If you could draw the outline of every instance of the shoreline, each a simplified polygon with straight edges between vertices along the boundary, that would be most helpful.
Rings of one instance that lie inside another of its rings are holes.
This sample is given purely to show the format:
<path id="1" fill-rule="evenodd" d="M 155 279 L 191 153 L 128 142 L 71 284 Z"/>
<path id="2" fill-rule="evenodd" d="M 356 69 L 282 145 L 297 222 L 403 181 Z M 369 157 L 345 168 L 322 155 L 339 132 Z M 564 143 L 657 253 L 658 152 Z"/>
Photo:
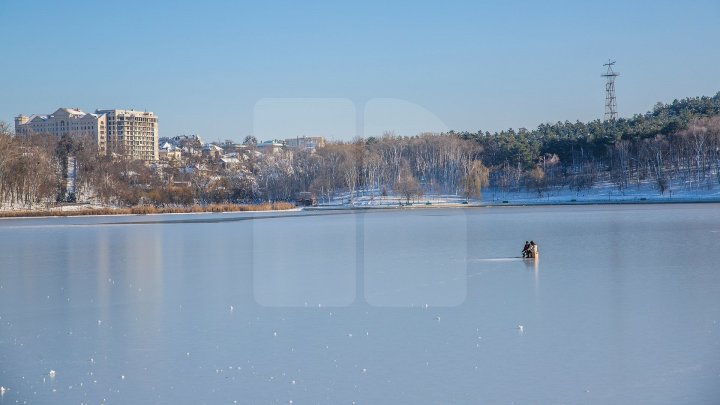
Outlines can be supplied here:
<path id="1" fill-rule="evenodd" d="M 383 210 L 424 209 L 457 208 L 483 208 L 506 207 L 529 207 L 536 206 L 540 207 L 555 206 L 576 206 L 599 205 L 647 205 L 670 204 L 716 204 L 720 203 L 720 198 L 693 199 L 691 198 L 663 199 L 643 198 L 632 200 L 627 199 L 621 200 L 591 200 L 569 201 L 565 200 L 551 201 L 519 201 L 497 202 L 472 202 L 467 204 L 457 203 L 435 203 L 429 204 L 421 203 L 417 203 L 409 205 L 359 205 L 355 206 L 345 205 L 332 205 L 309 207 L 303 207 L 302 210 L 312 211 L 353 210 Z"/>
<path id="2" fill-rule="evenodd" d="M 133 207 L 129 208 L 111 207 L 91 207 L 72 210 L 50 210 L 46 209 L 32 210 L 12 210 L 0 211 L 0 220 L 16 219 L 86 217 L 109 217 L 163 215 L 213 214 L 242 213 L 292 212 L 300 210 L 291 203 L 279 202 L 281 203 L 267 203 L 246 205 L 230 204 L 213 205 L 205 207 L 197 206 L 160 208 L 152 207 Z"/>
<path id="3" fill-rule="evenodd" d="M 642 198 L 641 199 L 607 200 L 592 200 L 568 201 L 564 200 L 556 201 L 518 201 L 496 202 L 472 202 L 467 204 L 457 203 L 416 203 L 408 205 L 333 205 L 302 207 L 292 207 L 272 209 L 195 210 L 189 208 L 185 211 L 173 209 L 166 212 L 159 210 L 155 212 L 132 212 L 132 209 L 124 208 L 100 208 L 84 210 L 68 211 L 49 211 L 45 210 L 31 211 L 0 211 L 0 221 L 11 219 L 40 219 L 78 217 L 119 217 L 209 214 L 258 213 L 284 212 L 321 211 L 345 211 L 443 209 L 472 208 L 521 207 L 575 206 L 602 205 L 648 205 L 671 204 L 720 204 L 720 198 L 693 199 L 689 198 L 664 199 Z"/>

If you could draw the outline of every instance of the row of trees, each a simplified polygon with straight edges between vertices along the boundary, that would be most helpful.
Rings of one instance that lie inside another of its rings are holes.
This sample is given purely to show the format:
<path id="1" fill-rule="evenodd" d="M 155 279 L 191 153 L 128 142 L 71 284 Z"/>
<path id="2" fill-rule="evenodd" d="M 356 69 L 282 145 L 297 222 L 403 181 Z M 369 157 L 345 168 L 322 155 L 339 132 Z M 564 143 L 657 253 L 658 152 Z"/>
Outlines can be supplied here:
<path id="1" fill-rule="evenodd" d="M 0 121 L 0 203 L 15 205 L 31 206 L 54 200 L 60 187 L 60 177 L 58 176 L 60 169 L 55 151 L 55 140 L 44 136 L 18 137 L 11 136 L 8 125 Z"/>
<path id="2" fill-rule="evenodd" d="M 354 142 L 332 144 L 320 149 L 314 154 L 304 152 L 296 155 L 294 168 L 297 169 L 298 182 L 290 179 L 289 185 L 295 185 L 294 192 L 299 188 L 312 191 L 321 198 L 329 199 L 336 195 L 338 191 L 346 191 L 350 200 L 359 192 L 369 194 L 371 198 L 380 194 L 386 194 L 390 191 L 404 196 L 407 201 L 426 192 L 460 193 L 465 192 L 466 184 L 470 192 L 469 176 L 477 171 L 472 169 L 482 166 L 481 156 L 482 147 L 475 142 L 463 139 L 453 134 L 426 134 L 415 137 L 401 137 L 389 135 L 379 138 L 359 139 Z"/>
<path id="3" fill-rule="evenodd" d="M 613 183 L 621 193 L 634 184 L 651 181 L 662 194 L 674 180 L 696 188 L 708 187 L 719 182 L 720 92 L 713 97 L 688 98 L 665 105 L 657 104 L 651 112 L 613 121 L 602 121 L 544 124 L 531 131 L 525 129 L 496 132 L 426 134 L 413 137 L 399 137 L 388 134 L 380 138 L 359 139 L 354 142 L 332 144 L 313 154 L 294 154 L 291 160 L 267 161 L 257 174 L 259 178 L 268 179 L 259 190 L 264 198 L 290 198 L 294 192 L 309 190 L 326 199 L 330 199 L 340 191 L 348 193 L 350 198 L 359 191 L 372 196 L 383 190 L 391 190 L 408 198 L 425 193 L 442 193 L 461 194 L 467 197 L 479 196 L 481 188 L 489 187 L 501 193 L 528 190 L 542 194 L 551 189 L 567 188 L 578 191 L 590 188 L 601 182 Z"/>
<path id="4" fill-rule="evenodd" d="M 687 128 L 692 120 L 720 115 L 720 92 L 712 97 L 701 97 L 676 100 L 669 104 L 657 103 L 652 111 L 631 117 L 608 121 L 595 120 L 587 123 L 579 122 L 559 122 L 552 124 L 542 124 L 533 130 L 522 129 L 516 130 L 511 129 L 494 133 L 479 131 L 474 133 L 462 132 L 457 134 L 466 139 L 473 139 L 483 145 L 487 164 L 497 166 L 505 162 L 518 163 L 525 168 L 529 168 L 536 164 L 539 158 L 547 154 L 556 154 L 563 163 L 580 165 L 589 160 L 607 160 L 609 152 L 609 148 L 622 139 L 634 143 L 661 134 L 670 135 Z"/>
<path id="5" fill-rule="evenodd" d="M 240 152 L 241 164 L 230 167 L 210 157 L 192 157 L 164 164 L 147 164 L 125 158 L 98 155 L 92 139 L 57 139 L 47 136 L 14 137 L 6 124 L 0 125 L 0 202 L 28 206 L 66 199 L 68 194 L 65 188 L 69 156 L 77 160 L 77 198 L 106 204 L 129 205 L 143 204 L 174 205 L 271 200 L 292 200 L 298 192 L 312 191 L 321 201 L 341 197 L 351 201 L 361 194 L 374 198 L 392 193 L 408 202 L 424 194 L 458 194 L 468 198 L 479 197 L 482 190 L 489 187 L 500 193 L 527 190 L 542 194 L 552 189 L 567 188 L 579 191 L 606 180 L 622 191 L 635 184 L 650 181 L 663 194 L 673 182 L 680 181 L 692 187 L 703 188 L 720 182 L 720 97 L 719 93 L 713 97 L 693 98 L 657 106 L 647 114 L 611 121 L 544 124 L 531 131 L 525 129 L 496 132 L 425 134 L 404 138 L 392 134 L 347 142 L 329 143 L 313 152 L 300 150 L 263 154 L 250 147 Z"/>

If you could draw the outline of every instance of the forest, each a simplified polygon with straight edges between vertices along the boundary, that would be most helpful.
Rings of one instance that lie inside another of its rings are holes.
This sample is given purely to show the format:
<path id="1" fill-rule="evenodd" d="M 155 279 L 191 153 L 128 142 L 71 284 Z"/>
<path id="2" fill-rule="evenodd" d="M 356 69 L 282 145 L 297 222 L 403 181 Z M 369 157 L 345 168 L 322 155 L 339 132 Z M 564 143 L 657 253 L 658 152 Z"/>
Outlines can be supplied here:
<path id="1" fill-rule="evenodd" d="M 551 190 L 566 189 L 578 191 L 591 188 L 600 183 L 612 184 L 620 193 L 640 183 L 651 184 L 658 194 L 664 195 L 672 183 L 703 190 L 720 184 L 720 97 L 720 92 L 712 97 L 687 98 L 667 104 L 658 103 L 651 111 L 631 117 L 605 121 L 547 123 L 530 130 L 524 128 L 493 132 L 466 132 L 428 133 L 407 137 L 391 134 L 344 142 L 331 142 L 313 151 L 286 149 L 277 153 L 259 153 L 251 142 L 236 151 L 241 163 L 230 167 L 211 156 L 189 155 L 177 160 L 148 163 L 127 159 L 121 155 L 99 156 L 92 139 L 62 137 L 58 139 L 47 135 L 15 136 L 8 124 L 0 123 L 0 201 L 4 207 L 46 207 L 68 200 L 120 207 L 151 205 L 159 207 L 271 201 L 294 201 L 299 192 L 310 192 L 322 203 L 343 196 L 349 204 L 360 193 L 371 198 L 391 195 L 409 202 L 429 194 L 451 194 L 477 200 L 487 189 L 502 193 L 525 190 L 541 196 Z M 76 166 L 75 194 L 68 196 L 67 175 L 70 163 Z"/>

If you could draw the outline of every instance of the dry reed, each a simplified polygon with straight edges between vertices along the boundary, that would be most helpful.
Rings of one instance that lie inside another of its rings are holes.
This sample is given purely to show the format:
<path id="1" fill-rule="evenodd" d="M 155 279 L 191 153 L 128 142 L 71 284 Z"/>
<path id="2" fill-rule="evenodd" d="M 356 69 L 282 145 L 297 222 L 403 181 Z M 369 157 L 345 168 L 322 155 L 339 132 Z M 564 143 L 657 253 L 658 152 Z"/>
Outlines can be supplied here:
<path id="1" fill-rule="evenodd" d="M 158 214 L 181 213 L 224 212 L 262 211 L 279 210 L 286 210 L 295 208 L 295 204 L 284 202 L 275 202 L 273 203 L 245 204 L 212 204 L 203 206 L 199 205 L 168 207 L 157 207 L 150 205 L 144 205 L 127 208 L 113 208 L 109 207 L 95 208 L 86 208 L 69 211 L 47 210 L 29 210 L 7 211 L 0 211 L 0 218 L 41 217 L 59 217 L 93 215 L 127 215 L 132 214 L 137 215 Z"/>

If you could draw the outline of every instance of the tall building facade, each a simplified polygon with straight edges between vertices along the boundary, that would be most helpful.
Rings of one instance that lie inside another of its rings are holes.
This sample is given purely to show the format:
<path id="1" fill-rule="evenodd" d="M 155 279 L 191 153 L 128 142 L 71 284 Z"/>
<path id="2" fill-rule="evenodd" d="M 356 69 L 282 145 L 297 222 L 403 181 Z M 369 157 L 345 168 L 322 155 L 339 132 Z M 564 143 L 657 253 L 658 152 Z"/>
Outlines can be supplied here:
<path id="1" fill-rule="evenodd" d="M 98 147 L 99 153 L 103 154 L 107 153 L 107 123 L 105 114 L 91 113 L 86 113 L 77 108 L 60 108 L 53 113 L 46 115 L 33 115 L 29 116 L 21 115 L 15 117 L 15 133 L 19 135 L 44 134 L 54 135 L 58 137 L 65 135 L 73 137 L 90 136 L 96 141 Z"/>
<path id="2" fill-rule="evenodd" d="M 17 135 L 46 134 L 58 136 L 67 135 L 75 137 L 84 136 L 90 136 L 96 140 L 99 153 L 104 155 L 114 153 L 146 161 L 156 161 L 159 157 L 158 132 L 158 118 L 151 112 L 144 112 L 132 110 L 97 110 L 93 113 L 86 113 L 76 108 L 61 108 L 48 115 L 33 115 L 29 116 L 21 115 L 15 117 L 15 131 Z"/>
<path id="3" fill-rule="evenodd" d="M 122 110 L 115 109 L 111 110 L 96 110 L 95 114 L 104 115 L 107 121 L 107 129 L 108 151 L 147 161 L 155 161 L 159 159 L 158 130 L 158 118 L 151 112 L 144 112 L 132 110 Z"/>

